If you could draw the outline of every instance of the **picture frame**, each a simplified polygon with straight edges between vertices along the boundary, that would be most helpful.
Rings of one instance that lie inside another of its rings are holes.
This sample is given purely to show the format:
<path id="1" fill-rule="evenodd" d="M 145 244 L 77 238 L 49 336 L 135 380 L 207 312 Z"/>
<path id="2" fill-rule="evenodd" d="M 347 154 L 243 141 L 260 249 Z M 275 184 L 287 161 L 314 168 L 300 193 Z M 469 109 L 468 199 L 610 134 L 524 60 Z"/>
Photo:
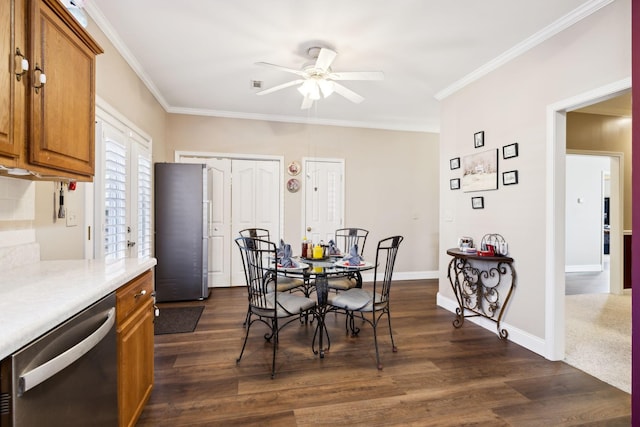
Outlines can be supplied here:
<path id="1" fill-rule="evenodd" d="M 484 146 L 484 131 L 481 131 L 474 133 L 474 148 L 479 148 Z"/>
<path id="2" fill-rule="evenodd" d="M 517 142 L 512 144 L 506 145 L 502 147 L 503 155 L 503 159 L 506 159 L 513 158 L 518 156 L 518 144 Z"/>
<path id="3" fill-rule="evenodd" d="M 469 192 L 491 190 L 497 190 L 499 178 L 498 175 L 498 148 L 481 152 L 462 157 L 462 162 L 463 176 L 461 182 L 463 192 Z"/>
<path id="4" fill-rule="evenodd" d="M 503 185 L 513 185 L 518 184 L 518 172 L 517 170 L 513 170 L 511 171 L 507 171 L 502 173 L 502 181 Z"/>
<path id="5" fill-rule="evenodd" d="M 450 159 L 450 170 L 460 169 L 460 157 L 457 157 L 455 158 Z"/>
<path id="6" fill-rule="evenodd" d="M 458 178 L 454 178 L 456 179 L 450 179 L 450 189 L 453 190 L 459 190 L 460 188 L 460 179 Z"/>
<path id="7" fill-rule="evenodd" d="M 297 162 L 297 161 L 293 161 L 288 165 L 287 170 L 288 174 L 292 176 L 296 176 L 300 173 L 301 169 L 300 163 Z"/>
<path id="8" fill-rule="evenodd" d="M 478 197 L 473 197 L 471 198 L 472 208 L 475 209 L 484 209 L 484 197 L 480 196 Z"/>
<path id="9" fill-rule="evenodd" d="M 297 192 L 300 188 L 300 182 L 297 178 L 292 178 L 288 180 L 286 185 L 289 192 L 293 193 Z"/>

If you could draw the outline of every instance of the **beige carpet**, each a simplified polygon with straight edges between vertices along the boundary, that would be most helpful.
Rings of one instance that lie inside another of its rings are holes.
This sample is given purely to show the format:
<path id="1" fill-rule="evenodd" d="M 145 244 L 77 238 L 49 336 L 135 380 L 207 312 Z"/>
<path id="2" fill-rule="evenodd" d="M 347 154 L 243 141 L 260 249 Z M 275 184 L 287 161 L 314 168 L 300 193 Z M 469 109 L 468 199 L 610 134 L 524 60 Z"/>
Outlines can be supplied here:
<path id="1" fill-rule="evenodd" d="M 566 337 L 565 362 L 593 376 L 626 392 L 631 394 L 631 295 L 596 294 L 566 295 Z"/>

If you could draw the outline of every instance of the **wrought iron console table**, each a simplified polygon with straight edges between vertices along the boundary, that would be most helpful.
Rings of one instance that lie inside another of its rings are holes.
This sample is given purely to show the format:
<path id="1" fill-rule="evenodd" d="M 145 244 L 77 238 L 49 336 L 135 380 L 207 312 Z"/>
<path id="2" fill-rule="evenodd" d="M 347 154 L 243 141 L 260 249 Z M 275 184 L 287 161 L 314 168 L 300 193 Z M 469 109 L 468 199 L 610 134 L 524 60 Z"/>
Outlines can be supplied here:
<path id="1" fill-rule="evenodd" d="M 462 326 L 466 317 L 476 317 L 480 316 L 496 322 L 499 339 L 507 339 L 508 331 L 500 328 L 500 324 L 504 310 L 515 286 L 516 273 L 513 267 L 513 259 L 506 256 L 480 256 L 474 253 L 466 253 L 456 248 L 447 250 L 447 254 L 453 257 L 448 266 L 448 278 L 455 294 L 458 304 L 456 311 L 456 318 L 453 322 L 454 327 L 458 328 Z M 500 297 L 500 291 L 506 291 L 506 297 L 503 302 Z"/>

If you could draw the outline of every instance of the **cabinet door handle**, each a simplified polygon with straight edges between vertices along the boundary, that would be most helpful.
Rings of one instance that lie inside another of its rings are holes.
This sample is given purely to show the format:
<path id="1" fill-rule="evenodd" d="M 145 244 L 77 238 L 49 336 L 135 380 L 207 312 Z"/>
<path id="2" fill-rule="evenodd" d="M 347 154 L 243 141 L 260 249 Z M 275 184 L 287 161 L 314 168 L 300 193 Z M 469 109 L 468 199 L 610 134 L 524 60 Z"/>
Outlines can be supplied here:
<path id="1" fill-rule="evenodd" d="M 136 299 L 142 296 L 146 295 L 147 290 L 141 290 L 140 292 L 134 295 L 134 299 L 135 297 Z"/>
<path id="2" fill-rule="evenodd" d="M 38 93 L 40 88 L 42 88 L 46 82 L 46 76 L 42 68 L 36 63 L 34 70 L 34 81 L 38 83 L 33 85 L 36 93 Z"/>
<path id="3" fill-rule="evenodd" d="M 28 61 L 21 52 L 20 48 L 16 48 L 15 59 L 16 59 L 15 66 L 15 73 L 17 81 L 20 81 L 22 76 L 28 71 L 29 67 L 29 63 Z"/>

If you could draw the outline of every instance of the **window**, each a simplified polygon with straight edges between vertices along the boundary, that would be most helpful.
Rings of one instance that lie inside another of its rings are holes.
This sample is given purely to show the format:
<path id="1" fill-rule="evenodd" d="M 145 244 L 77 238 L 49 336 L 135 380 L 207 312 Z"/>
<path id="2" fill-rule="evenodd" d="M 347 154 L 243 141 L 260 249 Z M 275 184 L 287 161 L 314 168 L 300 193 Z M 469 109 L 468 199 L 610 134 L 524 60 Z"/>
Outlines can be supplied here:
<path id="1" fill-rule="evenodd" d="M 152 248 L 152 231 L 151 226 L 152 204 L 151 145 L 150 138 L 146 137 L 132 125 L 107 106 L 101 105 L 96 107 L 96 165 L 95 188 L 95 231 L 94 250 L 95 258 L 110 262 L 127 258 L 142 258 L 151 256 Z"/>

